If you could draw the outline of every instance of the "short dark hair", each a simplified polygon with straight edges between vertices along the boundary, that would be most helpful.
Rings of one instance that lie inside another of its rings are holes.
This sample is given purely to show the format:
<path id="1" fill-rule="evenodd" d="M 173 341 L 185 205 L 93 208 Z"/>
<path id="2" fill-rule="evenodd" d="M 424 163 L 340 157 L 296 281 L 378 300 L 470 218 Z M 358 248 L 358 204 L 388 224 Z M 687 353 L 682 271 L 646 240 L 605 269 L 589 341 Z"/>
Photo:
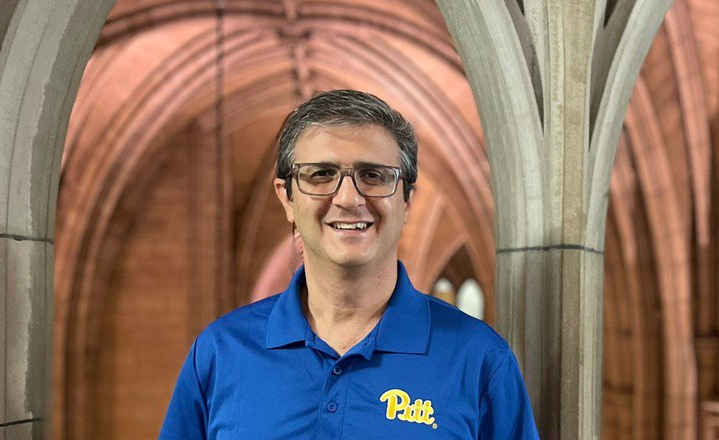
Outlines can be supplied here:
<path id="1" fill-rule="evenodd" d="M 408 201 L 417 179 L 417 156 L 418 146 L 412 125 L 397 111 L 390 107 L 386 102 L 371 94 L 354 90 L 333 90 L 320 93 L 316 95 L 289 114 L 278 135 L 279 150 L 276 171 L 276 176 L 287 181 L 290 177 L 295 158 L 295 145 L 303 130 L 313 126 L 374 125 L 380 126 L 387 130 L 397 143 L 399 151 L 400 167 L 404 184 L 404 200 Z M 291 182 L 287 182 L 285 186 L 289 198 L 291 198 Z"/>

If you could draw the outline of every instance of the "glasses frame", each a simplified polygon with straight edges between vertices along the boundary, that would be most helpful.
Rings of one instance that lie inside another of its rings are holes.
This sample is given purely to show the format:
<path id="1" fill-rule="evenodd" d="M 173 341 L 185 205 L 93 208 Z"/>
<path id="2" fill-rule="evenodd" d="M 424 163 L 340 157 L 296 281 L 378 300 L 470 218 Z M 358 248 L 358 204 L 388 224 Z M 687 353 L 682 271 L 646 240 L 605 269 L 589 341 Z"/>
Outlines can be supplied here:
<path id="1" fill-rule="evenodd" d="M 365 194 L 358 186 L 355 176 L 356 172 L 364 169 L 371 168 L 371 166 L 366 166 L 343 168 L 334 164 L 322 163 L 295 163 L 288 177 L 290 178 L 294 176 L 299 191 L 306 195 L 320 197 L 335 196 L 339 190 L 345 177 L 348 176 L 350 177 L 356 190 L 362 197 L 371 198 L 385 198 L 393 196 L 396 192 L 399 185 L 400 179 L 404 180 L 402 173 L 401 168 L 394 166 L 379 164 L 378 165 L 392 170 L 395 176 L 394 187 L 391 193 L 387 195 L 378 196 Z M 334 168 L 338 170 L 340 174 L 336 188 L 331 192 L 324 194 L 314 194 L 303 191 L 300 185 L 299 174 L 299 168 L 306 165 L 310 165 L 328 167 Z"/>

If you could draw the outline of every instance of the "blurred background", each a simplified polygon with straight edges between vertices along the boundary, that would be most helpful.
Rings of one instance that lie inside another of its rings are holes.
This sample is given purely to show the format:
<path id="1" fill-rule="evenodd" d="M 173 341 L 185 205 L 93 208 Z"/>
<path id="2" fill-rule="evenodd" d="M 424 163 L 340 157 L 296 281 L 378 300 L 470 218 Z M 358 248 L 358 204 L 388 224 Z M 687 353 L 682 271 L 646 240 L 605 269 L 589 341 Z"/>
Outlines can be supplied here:
<path id="1" fill-rule="evenodd" d="M 287 113 L 318 91 L 340 88 L 362 89 L 383 98 L 415 125 L 420 146 L 419 176 L 413 209 L 400 244 L 400 255 L 417 289 L 439 297 L 486 321 L 494 323 L 494 218 L 489 169 L 477 110 L 459 58 L 437 6 L 429 0 L 116 0 L 85 72 L 72 114 L 63 155 L 56 228 L 54 400 L 53 419 L 57 439 L 156 439 L 180 368 L 195 336 L 216 317 L 238 307 L 282 291 L 301 258 L 273 188 L 276 134 Z M 646 59 L 629 107 L 612 178 L 605 255 L 603 404 L 602 435 L 605 439 L 664 439 L 662 414 L 672 407 L 672 396 L 664 391 L 673 379 L 663 366 L 668 352 L 688 355 L 687 373 L 697 375 L 696 389 L 685 390 L 697 401 L 700 440 L 719 439 L 719 174 L 719 4 L 714 0 L 676 0 Z M 673 312 L 679 307 L 691 307 L 692 322 L 679 322 Z M 693 340 L 675 338 L 676 328 L 692 327 Z"/>

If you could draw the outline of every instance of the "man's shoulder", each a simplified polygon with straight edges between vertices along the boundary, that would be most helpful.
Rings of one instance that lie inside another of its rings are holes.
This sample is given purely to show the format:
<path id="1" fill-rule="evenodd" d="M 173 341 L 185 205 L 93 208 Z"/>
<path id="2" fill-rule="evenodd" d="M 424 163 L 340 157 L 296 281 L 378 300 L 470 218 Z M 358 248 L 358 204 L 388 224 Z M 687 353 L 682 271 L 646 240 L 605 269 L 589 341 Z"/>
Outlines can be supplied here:
<path id="1" fill-rule="evenodd" d="M 239 331 L 245 332 L 266 325 L 267 319 L 274 305 L 277 301 L 281 294 L 280 293 L 247 305 L 239 307 L 219 317 L 205 328 L 200 334 L 200 338 L 213 338 L 222 335 Z"/>
<path id="2" fill-rule="evenodd" d="M 453 337 L 460 335 L 465 343 L 469 345 L 474 345 L 484 351 L 491 350 L 506 351 L 509 347 L 504 338 L 500 335 L 488 324 L 481 320 L 467 314 L 456 307 L 438 298 L 427 295 L 428 302 L 430 307 L 431 321 L 433 330 L 442 335 Z"/>

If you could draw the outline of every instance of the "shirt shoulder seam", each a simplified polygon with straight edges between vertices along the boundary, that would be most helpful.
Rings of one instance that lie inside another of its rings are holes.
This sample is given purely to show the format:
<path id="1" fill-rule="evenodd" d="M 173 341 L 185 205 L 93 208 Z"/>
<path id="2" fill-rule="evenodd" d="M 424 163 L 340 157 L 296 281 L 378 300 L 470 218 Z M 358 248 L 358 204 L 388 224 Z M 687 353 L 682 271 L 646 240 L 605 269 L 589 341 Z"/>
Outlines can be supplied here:
<path id="1" fill-rule="evenodd" d="M 504 374 L 504 372 L 500 372 L 508 361 L 510 351 L 508 346 L 503 348 L 503 352 L 501 360 L 497 364 L 496 368 L 492 372 L 486 385 L 480 396 L 480 402 L 483 402 L 486 396 L 491 394 L 496 387 L 496 383 L 493 387 L 496 378 L 499 379 L 499 375 Z"/>

